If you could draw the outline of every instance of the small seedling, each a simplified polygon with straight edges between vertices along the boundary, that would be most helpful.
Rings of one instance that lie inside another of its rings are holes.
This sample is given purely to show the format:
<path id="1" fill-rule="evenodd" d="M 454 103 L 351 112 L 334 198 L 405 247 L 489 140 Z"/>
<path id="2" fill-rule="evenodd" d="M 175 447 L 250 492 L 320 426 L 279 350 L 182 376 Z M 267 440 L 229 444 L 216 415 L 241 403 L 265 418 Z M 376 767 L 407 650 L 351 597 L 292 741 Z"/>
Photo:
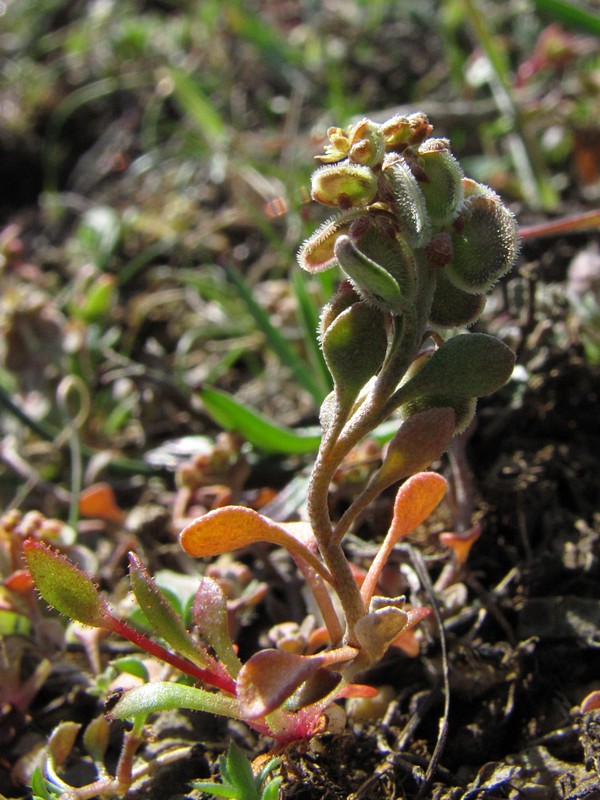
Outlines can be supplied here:
<path id="1" fill-rule="evenodd" d="M 277 800 L 282 779 L 271 777 L 271 773 L 276 769 L 280 762 L 280 758 L 270 758 L 255 776 L 251 765 L 241 749 L 231 741 L 227 754 L 222 756 L 219 760 L 221 783 L 209 779 L 196 782 L 192 784 L 193 788 L 209 794 L 213 797 L 233 798 L 231 800 Z"/>
<path id="2" fill-rule="evenodd" d="M 202 710 L 245 721 L 251 728 L 274 741 L 274 752 L 281 752 L 292 742 L 307 739 L 328 728 L 328 708 L 340 697 L 374 694 L 374 690 L 354 683 L 355 676 L 377 661 L 429 613 L 427 608 L 413 607 L 403 598 L 380 595 L 379 579 L 395 545 L 429 517 L 445 495 L 446 480 L 428 469 L 473 418 L 477 398 L 499 389 L 511 375 L 515 355 L 493 335 L 455 331 L 476 321 L 484 306 L 486 292 L 513 266 L 519 248 L 514 217 L 490 189 L 465 177 L 446 140 L 431 137 L 432 127 L 424 115 L 396 116 L 381 125 L 365 119 L 347 129 L 329 129 L 329 144 L 312 179 L 312 198 L 338 211 L 300 248 L 299 263 L 311 273 L 337 266 L 347 275 L 321 314 L 320 345 L 335 386 L 321 407 L 322 439 L 308 488 L 307 521 L 278 523 L 242 505 L 221 507 L 189 523 L 180 534 L 181 547 L 193 557 L 208 558 L 263 542 L 286 548 L 314 595 L 323 628 L 309 637 L 310 645 L 303 653 L 275 647 L 261 650 L 242 663 L 230 634 L 226 599 L 217 580 L 202 577 L 193 605 L 193 631 L 189 631 L 135 554 L 130 557 L 130 577 L 133 594 L 162 645 L 117 618 L 89 578 L 50 547 L 34 540 L 25 545 L 27 564 L 38 590 L 53 607 L 75 620 L 119 634 L 186 675 L 191 681 L 152 681 L 125 693 L 110 712 L 112 718 L 131 719 L 137 727 L 151 712 L 177 707 Z M 340 465 L 362 439 L 395 414 L 398 428 L 378 468 L 339 519 L 330 518 L 329 490 Z M 342 545 L 360 515 L 385 490 L 400 481 L 391 524 L 360 585 Z M 218 796 L 272 798 L 277 789 L 256 782 L 238 751 L 232 748 L 222 764 L 223 783 L 210 788 Z M 90 796 L 73 790 L 71 798 Z"/>

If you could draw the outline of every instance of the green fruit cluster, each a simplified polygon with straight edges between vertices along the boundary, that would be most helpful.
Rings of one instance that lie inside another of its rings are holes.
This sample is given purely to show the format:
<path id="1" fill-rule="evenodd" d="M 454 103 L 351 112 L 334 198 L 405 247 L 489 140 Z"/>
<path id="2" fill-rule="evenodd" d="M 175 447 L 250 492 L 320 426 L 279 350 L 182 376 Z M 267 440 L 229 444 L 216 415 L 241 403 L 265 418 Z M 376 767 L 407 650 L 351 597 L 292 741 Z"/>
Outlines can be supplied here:
<path id="1" fill-rule="evenodd" d="M 360 297 L 384 311 L 397 315 L 404 315 L 415 297 L 416 287 L 425 280 L 435 281 L 428 322 L 435 327 L 450 328 L 472 324 L 483 311 L 485 296 L 499 278 L 511 270 L 518 252 L 517 226 L 513 216 L 492 189 L 466 178 L 446 139 L 431 137 L 432 127 L 423 113 L 407 116 L 396 116 L 381 125 L 365 118 L 347 129 L 329 128 L 325 155 L 317 157 L 324 163 L 312 176 L 312 197 L 324 205 L 337 208 L 342 212 L 322 225 L 301 247 L 298 261 L 303 268 L 314 273 L 338 265 L 347 274 Z"/>

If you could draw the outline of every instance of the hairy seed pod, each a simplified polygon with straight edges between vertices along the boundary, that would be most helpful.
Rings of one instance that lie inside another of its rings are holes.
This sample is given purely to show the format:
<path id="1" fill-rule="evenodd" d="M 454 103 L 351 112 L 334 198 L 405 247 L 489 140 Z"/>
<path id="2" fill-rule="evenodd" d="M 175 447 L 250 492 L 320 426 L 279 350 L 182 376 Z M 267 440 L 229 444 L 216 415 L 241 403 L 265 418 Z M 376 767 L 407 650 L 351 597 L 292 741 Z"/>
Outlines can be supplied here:
<path id="1" fill-rule="evenodd" d="M 348 210 L 354 207 L 360 207 L 368 205 L 374 200 L 378 190 L 377 179 L 374 173 L 367 167 L 345 161 L 340 164 L 324 166 L 313 173 L 311 191 L 313 199 L 325 205 L 332 206 L 338 206 L 343 210 Z"/>
<path id="2" fill-rule="evenodd" d="M 378 308 L 389 311 L 395 314 L 401 314 L 405 308 L 406 302 L 402 295 L 401 289 L 396 279 L 386 270 L 356 247 L 349 236 L 343 235 L 337 238 L 335 249 L 335 254 L 341 267 L 350 278 L 357 292 L 366 300 Z"/>
<path id="3" fill-rule="evenodd" d="M 417 268 L 416 258 L 413 251 L 401 236 L 397 235 L 394 222 L 387 215 L 373 216 L 362 216 L 356 219 L 352 224 L 349 231 L 350 238 L 357 248 L 369 258 L 385 270 L 397 281 L 404 297 L 410 298 L 414 296 Z"/>
<path id="4" fill-rule="evenodd" d="M 353 210 L 346 213 L 330 219 L 323 223 L 301 247 L 297 255 L 298 262 L 301 268 L 313 273 L 320 272 L 336 266 L 337 261 L 334 255 L 334 247 L 337 237 L 343 233 L 347 233 L 353 220 L 362 212 L 358 210 Z"/>
<path id="5" fill-rule="evenodd" d="M 410 247 L 420 247 L 424 246 L 429 236 L 431 224 L 427 211 L 425 198 L 417 181 L 405 161 L 394 155 L 384 160 L 382 174 L 385 190 L 382 194 L 388 196 L 400 227 L 401 234 Z"/>
<path id="6" fill-rule="evenodd" d="M 424 195 L 428 213 L 433 226 L 444 226 L 452 221 L 463 198 L 463 188 L 462 184 L 463 172 L 461 167 L 450 151 L 449 144 L 446 139 L 428 139 L 419 148 L 417 159 L 418 166 L 425 179 L 418 182 Z"/>
<path id="7" fill-rule="evenodd" d="M 347 279 L 342 281 L 328 303 L 324 306 L 320 317 L 319 332 L 321 337 L 337 317 L 345 310 L 353 304 L 361 299 L 349 280 Z"/>
<path id="8" fill-rule="evenodd" d="M 479 318 L 485 305 L 485 295 L 467 293 L 459 289 L 447 279 L 443 271 L 437 273 L 436 286 L 429 318 L 431 325 L 442 328 L 451 328 L 471 325 Z"/>
<path id="9" fill-rule="evenodd" d="M 381 311 L 359 300 L 338 315 L 322 336 L 321 343 L 324 357 L 335 384 L 336 397 L 340 408 L 349 411 L 360 391 L 372 376 L 378 372 L 384 360 L 387 349 L 387 334 L 384 316 Z"/>
<path id="10" fill-rule="evenodd" d="M 518 238 L 516 221 L 510 211 L 500 201 L 487 196 L 475 195 L 465 202 L 463 210 L 453 224 L 452 239 L 454 257 L 445 270 L 446 275 L 456 287 L 470 294 L 480 294 L 489 291 L 499 278 L 508 272 L 512 267 L 518 254 Z"/>

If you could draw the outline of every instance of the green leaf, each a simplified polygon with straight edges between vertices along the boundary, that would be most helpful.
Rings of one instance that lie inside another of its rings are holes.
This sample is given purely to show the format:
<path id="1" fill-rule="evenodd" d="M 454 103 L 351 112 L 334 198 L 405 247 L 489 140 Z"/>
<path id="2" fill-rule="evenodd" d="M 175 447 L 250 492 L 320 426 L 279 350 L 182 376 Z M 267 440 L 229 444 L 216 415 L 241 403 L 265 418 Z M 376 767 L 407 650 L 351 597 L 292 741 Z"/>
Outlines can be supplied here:
<path id="1" fill-rule="evenodd" d="M 144 663 L 137 658 L 128 655 L 127 657 L 117 658 L 110 663 L 122 673 L 126 673 L 138 678 L 147 683 L 150 679 L 148 670 Z"/>
<path id="2" fill-rule="evenodd" d="M 370 378 L 378 372 L 386 355 L 388 340 L 382 313 L 364 302 L 356 302 L 336 317 L 323 334 L 322 341 L 323 354 L 334 380 L 337 399 L 343 409 L 349 410 L 361 390 Z"/>
<path id="3" fill-rule="evenodd" d="M 399 389 L 398 396 L 404 403 L 424 395 L 433 395 L 454 396 L 466 398 L 480 397 L 491 393 L 503 386 L 511 376 L 515 360 L 515 356 L 511 349 L 496 337 L 481 333 L 473 333 L 455 336 L 443 344 L 411 379 Z"/>
<path id="4" fill-rule="evenodd" d="M 208 660 L 196 644 L 160 588 L 156 584 L 142 564 L 136 554 L 129 553 L 130 579 L 134 594 L 141 608 L 157 634 L 172 646 L 176 652 L 186 657 L 192 662 L 204 667 L 208 665 Z"/>
<path id="5" fill-rule="evenodd" d="M 45 544 L 37 541 L 29 540 L 24 543 L 23 549 L 27 565 L 36 587 L 46 601 L 58 611 L 71 619 L 93 627 L 110 627 L 112 616 L 105 600 L 99 593 L 91 578 L 84 573 L 64 556 Z"/>
<path id="6" fill-rule="evenodd" d="M 132 718 L 138 716 L 171 709 L 184 709 L 196 710 L 236 719 L 242 718 L 235 698 L 191 686 L 172 682 L 152 682 L 126 692 L 111 711 L 109 716 L 118 719 Z"/>
<path id="7" fill-rule="evenodd" d="M 584 7 L 579 3 L 575 3 L 571 0 L 532 0 L 539 11 L 545 12 L 561 22 L 567 26 L 574 27 L 588 33 L 600 36 L 600 14 Z"/>
<path id="8" fill-rule="evenodd" d="M 283 780 L 283 779 L 279 777 L 271 780 L 267 786 L 265 787 L 261 796 L 261 800 L 278 800 L 279 796 L 279 788 Z"/>
<path id="9" fill-rule="evenodd" d="M 240 798 L 244 800 L 260 800 L 254 776 L 251 765 L 241 748 L 232 741 L 230 744 L 227 755 L 227 772 L 230 781 L 238 791 Z"/>
<path id="10" fill-rule="evenodd" d="M 36 767 L 32 775 L 30 787 L 32 791 L 32 800 L 54 800 L 58 795 L 49 789 L 50 784 L 44 777 L 42 772 L 39 767 Z"/>
<path id="11" fill-rule="evenodd" d="M 201 581 L 193 601 L 193 617 L 200 634 L 213 649 L 219 660 L 227 669 L 231 676 L 236 677 L 240 670 L 242 665 L 234 650 L 229 631 L 229 617 L 226 598 L 223 590 L 217 581 L 204 575 Z"/>
<path id="12" fill-rule="evenodd" d="M 228 141 L 228 130 L 222 118 L 210 100 L 204 93 L 196 80 L 178 68 L 168 67 L 167 74 L 173 84 L 175 96 L 182 109 L 196 124 L 210 146 L 219 149 Z"/>
<path id="13" fill-rule="evenodd" d="M 215 782 L 211 780 L 192 782 L 191 787 L 204 793 L 212 795 L 214 797 L 232 798 L 234 800 L 246 800 L 239 793 L 237 788 Z"/>
<path id="14" fill-rule="evenodd" d="M 199 396 L 207 412 L 215 422 L 226 430 L 238 433 L 251 444 L 257 448 L 266 452 L 294 455 L 301 455 L 317 452 L 320 442 L 320 432 L 316 434 L 316 429 L 304 429 L 297 431 L 275 424 L 259 413 L 249 408 L 224 391 L 210 388 L 204 388 L 199 391 Z"/>
<path id="15" fill-rule="evenodd" d="M 12 610 L 6 609 L 0 609 L 0 636 L 20 635 L 27 636 L 31 633 L 31 622 L 29 618 Z"/>

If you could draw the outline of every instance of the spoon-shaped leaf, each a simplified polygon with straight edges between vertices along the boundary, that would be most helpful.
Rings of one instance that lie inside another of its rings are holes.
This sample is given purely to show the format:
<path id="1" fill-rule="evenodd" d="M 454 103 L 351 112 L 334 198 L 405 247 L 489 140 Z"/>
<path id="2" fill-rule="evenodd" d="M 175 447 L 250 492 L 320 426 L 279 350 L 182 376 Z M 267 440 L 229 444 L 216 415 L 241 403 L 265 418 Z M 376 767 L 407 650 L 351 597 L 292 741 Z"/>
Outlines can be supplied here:
<path id="1" fill-rule="evenodd" d="M 443 498 L 447 488 L 447 482 L 442 476 L 433 472 L 421 472 L 408 478 L 401 486 L 396 497 L 392 522 L 380 549 L 370 567 L 361 588 L 361 595 L 366 606 L 368 606 L 374 593 L 381 571 L 385 565 L 396 543 L 427 519 Z"/>
<path id="2" fill-rule="evenodd" d="M 422 395 L 434 394 L 465 397 L 479 397 L 489 394 L 504 385 L 512 373 L 515 357 L 511 349 L 496 337 L 481 333 L 471 333 L 456 336 L 445 342 L 413 377 L 398 392 L 404 402 L 414 399 Z"/>
<path id="3" fill-rule="evenodd" d="M 228 506 L 210 512 L 187 525 L 180 534 L 180 543 L 187 553 L 195 557 L 208 557 L 242 548 L 259 541 L 265 541 L 283 547 L 306 562 L 328 582 L 333 584 L 333 580 L 328 570 L 310 550 L 282 526 L 275 523 L 251 509 L 240 506 Z"/>

